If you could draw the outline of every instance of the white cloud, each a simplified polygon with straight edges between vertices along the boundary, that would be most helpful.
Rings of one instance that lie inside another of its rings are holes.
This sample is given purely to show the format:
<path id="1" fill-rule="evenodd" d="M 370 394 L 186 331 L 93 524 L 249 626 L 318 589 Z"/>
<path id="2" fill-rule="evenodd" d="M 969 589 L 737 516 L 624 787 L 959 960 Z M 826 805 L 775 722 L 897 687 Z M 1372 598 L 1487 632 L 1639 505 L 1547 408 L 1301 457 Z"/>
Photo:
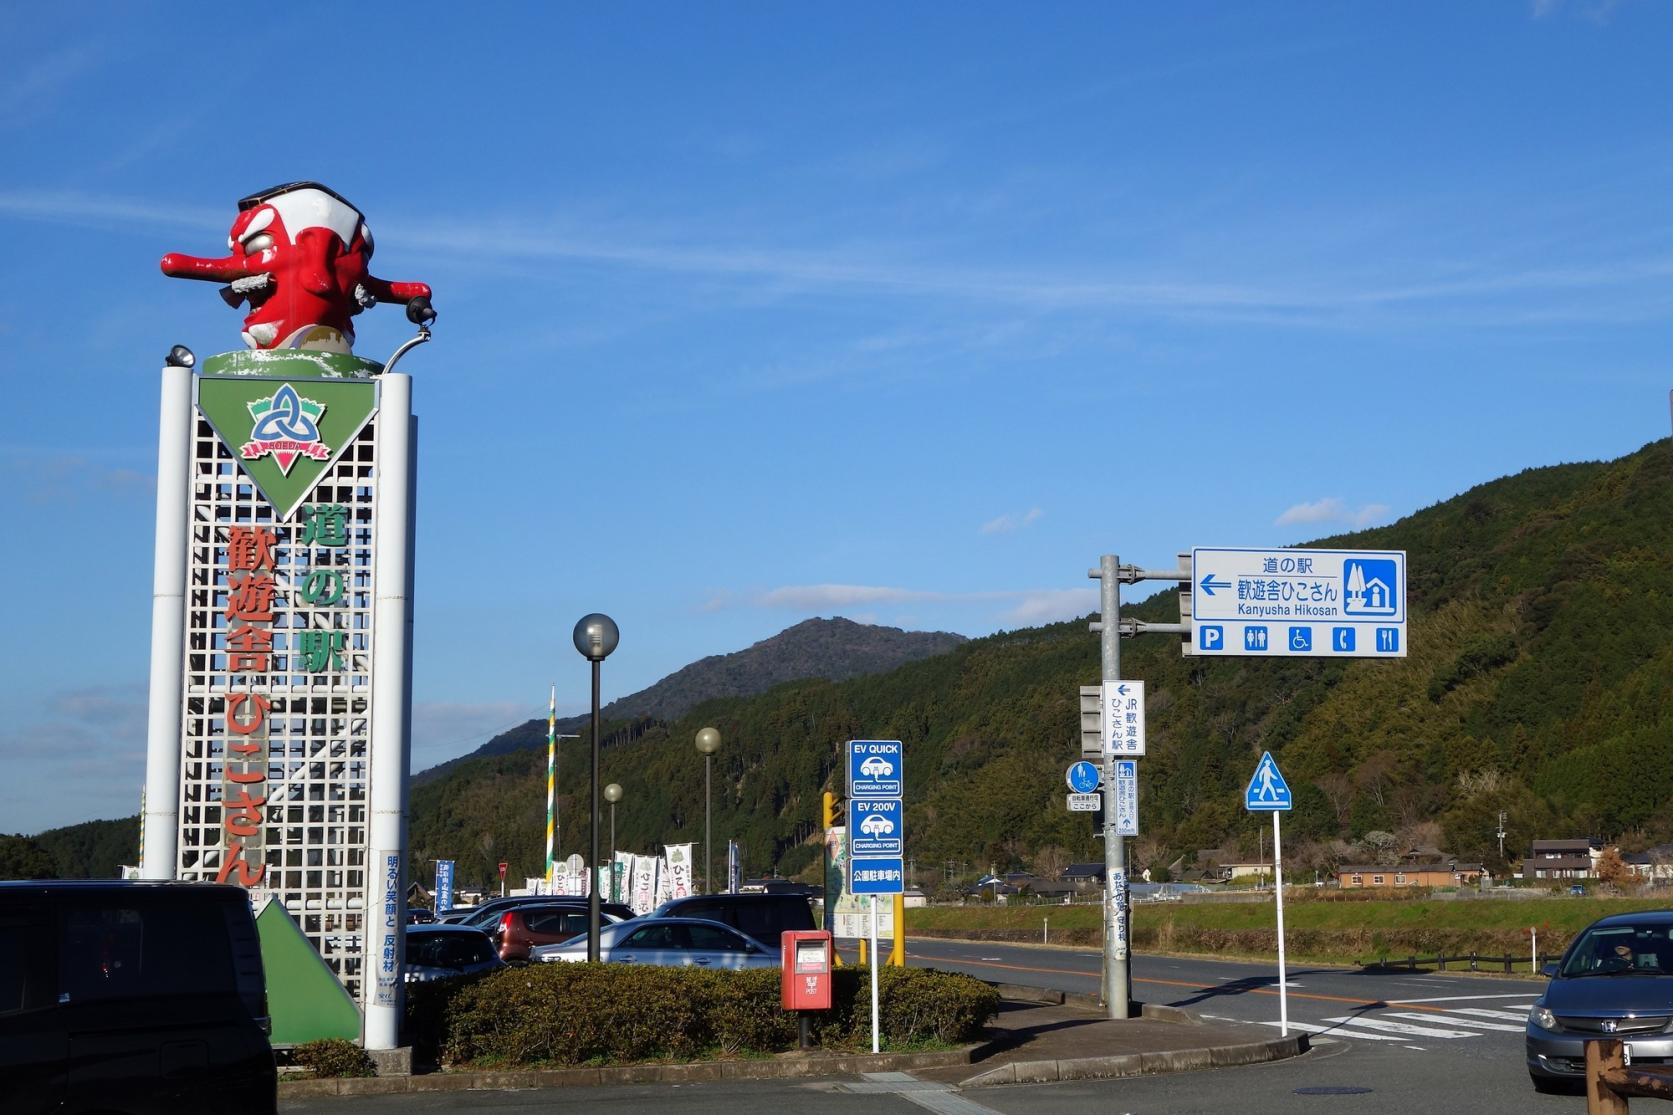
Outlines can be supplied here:
<path id="1" fill-rule="evenodd" d="M 1387 518 L 1391 510 L 1387 504 L 1373 503 L 1362 507 L 1352 516 L 1355 527 L 1366 527 Z"/>
<path id="2" fill-rule="evenodd" d="M 898 603 L 919 600 L 941 599 L 943 595 L 931 592 L 894 587 L 835 584 L 817 584 L 801 586 L 786 586 L 766 591 L 753 597 L 753 603 L 759 607 L 817 611 L 834 608 L 844 608 L 859 604 Z"/>
<path id="3" fill-rule="evenodd" d="M 1022 514 L 1008 513 L 999 516 L 983 524 L 979 531 L 984 534 L 1011 533 L 1031 525 L 1043 517 L 1044 513 L 1042 509 L 1035 507 Z"/>
<path id="4" fill-rule="evenodd" d="M 145 765 L 148 687 L 141 682 L 113 682 L 107 686 L 79 688 L 44 694 L 37 703 L 38 716 L 23 723 L 9 722 L 0 728 L 0 766 L 7 772 L 0 793 L 0 831 L 30 833 L 89 820 L 137 815 Z"/>
<path id="5" fill-rule="evenodd" d="M 1345 500 L 1338 497 L 1327 497 L 1315 501 L 1299 503 L 1287 509 L 1276 518 L 1275 526 L 1345 523 L 1357 528 L 1367 527 L 1387 518 L 1391 510 L 1388 505 L 1381 503 L 1368 503 L 1356 509 L 1350 507 Z"/>
<path id="6" fill-rule="evenodd" d="M 1339 498 L 1333 497 L 1297 504 L 1287 509 L 1276 519 L 1275 524 L 1280 526 L 1338 521 L 1342 518 L 1344 511 L 1344 502 Z"/>
<path id="7" fill-rule="evenodd" d="M 433 701 L 415 701 L 412 714 L 414 760 L 412 766 L 415 771 L 466 753 L 504 731 L 546 715 L 546 706 L 540 703 L 507 701 L 472 703 Z M 560 704 L 557 714 L 561 717 L 575 714 L 579 708 L 566 708 Z"/>
<path id="8" fill-rule="evenodd" d="M 1026 626 L 1057 622 L 1082 616 L 1099 610 L 1098 588 L 1077 588 L 1062 590 L 1049 590 L 1024 593 L 1015 605 L 1006 614 L 1010 621 Z"/>

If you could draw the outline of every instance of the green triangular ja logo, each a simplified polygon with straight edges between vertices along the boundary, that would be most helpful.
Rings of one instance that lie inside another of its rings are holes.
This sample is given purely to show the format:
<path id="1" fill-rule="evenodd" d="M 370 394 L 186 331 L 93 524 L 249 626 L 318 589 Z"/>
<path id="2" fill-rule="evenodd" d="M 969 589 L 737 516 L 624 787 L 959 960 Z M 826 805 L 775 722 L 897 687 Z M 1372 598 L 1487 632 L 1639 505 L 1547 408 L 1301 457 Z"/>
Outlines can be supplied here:
<path id="1" fill-rule="evenodd" d="M 379 385 L 374 381 L 200 376 L 197 381 L 198 407 L 261 493 L 273 505 L 276 518 L 286 521 L 376 411 Z"/>

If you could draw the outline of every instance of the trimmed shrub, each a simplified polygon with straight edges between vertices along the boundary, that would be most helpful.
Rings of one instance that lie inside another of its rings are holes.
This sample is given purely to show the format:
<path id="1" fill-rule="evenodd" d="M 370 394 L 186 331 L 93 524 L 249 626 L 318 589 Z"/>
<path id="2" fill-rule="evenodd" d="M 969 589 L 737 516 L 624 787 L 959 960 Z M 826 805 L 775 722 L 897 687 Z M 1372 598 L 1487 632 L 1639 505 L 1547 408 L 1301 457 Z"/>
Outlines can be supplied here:
<path id="1" fill-rule="evenodd" d="M 295 1047 L 291 1058 L 295 1063 L 309 1069 L 312 1076 L 318 1078 L 369 1077 L 376 1075 L 373 1064 L 369 1055 L 356 1043 L 342 1038 L 328 1038 L 307 1042 Z"/>
<path id="2" fill-rule="evenodd" d="M 797 1047 L 797 1018 L 780 1007 L 780 975 L 776 969 L 735 972 L 564 962 L 501 971 L 474 982 L 437 986 L 446 988 L 409 1011 L 409 1023 L 440 1027 L 432 1041 L 448 1063 L 509 1065 L 611 1063 L 782 1052 Z M 976 1040 L 998 1008 L 998 993 L 974 977 L 924 969 L 889 969 L 880 972 L 880 1020 L 885 1041 L 897 1046 L 935 1041 L 953 1043 Z M 836 972 L 832 1010 L 815 1016 L 814 1028 L 822 1045 L 839 1048 L 866 1048 L 870 1038 L 869 970 L 844 967 Z M 420 1048 L 426 1037 L 415 1032 L 410 1039 Z"/>

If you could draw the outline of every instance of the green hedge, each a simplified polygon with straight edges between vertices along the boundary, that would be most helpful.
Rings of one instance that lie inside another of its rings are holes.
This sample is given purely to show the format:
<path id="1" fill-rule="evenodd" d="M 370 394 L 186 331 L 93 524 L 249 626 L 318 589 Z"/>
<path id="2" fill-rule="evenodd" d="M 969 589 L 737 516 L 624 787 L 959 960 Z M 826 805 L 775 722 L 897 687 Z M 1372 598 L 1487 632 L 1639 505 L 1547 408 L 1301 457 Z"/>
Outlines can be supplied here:
<path id="1" fill-rule="evenodd" d="M 411 987 L 408 1004 L 408 1038 L 419 1055 L 456 1065 L 561 1065 L 634 1062 L 775 1053 L 797 1048 L 798 1028 L 795 1015 L 781 1009 L 779 970 L 719 971 L 564 962 L 504 970 L 480 979 Z M 998 1008 L 998 994 L 986 984 L 966 975 L 913 968 L 885 968 L 879 972 L 880 1026 L 884 1043 L 893 1048 L 976 1041 Z M 833 984 L 833 1010 L 814 1015 L 814 1031 L 820 1046 L 842 1049 L 870 1048 L 869 969 L 841 968 Z"/>

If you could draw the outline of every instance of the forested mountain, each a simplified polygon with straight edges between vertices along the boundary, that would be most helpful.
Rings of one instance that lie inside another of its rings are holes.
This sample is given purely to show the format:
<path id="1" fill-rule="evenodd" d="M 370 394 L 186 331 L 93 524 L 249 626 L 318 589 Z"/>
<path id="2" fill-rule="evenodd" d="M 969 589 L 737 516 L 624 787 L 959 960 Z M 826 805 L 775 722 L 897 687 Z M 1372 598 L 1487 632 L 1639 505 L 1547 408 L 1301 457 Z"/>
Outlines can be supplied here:
<path id="1" fill-rule="evenodd" d="M 0 837 L 11 842 L 0 854 L 0 878 L 50 877 L 116 879 L 120 865 L 136 865 L 138 861 L 139 820 L 137 816 L 108 820 L 96 820 L 44 831 L 33 837 Z"/>
<path id="2" fill-rule="evenodd" d="M 1123 674 L 1148 682 L 1149 756 L 1141 762 L 1141 829 L 1135 867 L 1158 869 L 1201 848 L 1253 849 L 1259 824 L 1241 810 L 1241 792 L 1263 748 L 1277 755 L 1298 799 L 1287 827 L 1286 856 L 1304 867 L 1350 853 L 1340 842 L 1385 833 L 1438 844 L 1459 857 L 1497 865 L 1496 813 L 1507 811 L 1506 858 L 1519 859 L 1532 839 L 1593 833 L 1635 845 L 1673 838 L 1673 571 L 1673 448 L 1661 440 L 1621 460 L 1538 468 L 1480 486 L 1386 527 L 1319 540 L 1318 545 L 1409 551 L 1410 658 L 1351 661 L 1182 658 L 1176 637 L 1144 636 L 1123 646 Z M 839 747 L 847 738 L 902 738 L 907 752 L 908 850 L 926 877 L 946 863 L 1005 866 L 1101 856 L 1085 816 L 1064 812 L 1062 768 L 1077 755 L 1078 687 L 1098 678 L 1098 642 L 1083 620 L 987 637 L 883 674 L 839 682 L 791 682 L 759 696 L 709 701 L 666 723 L 648 716 L 613 720 L 602 775 L 626 790 L 617 815 L 618 847 L 635 850 L 702 838 L 703 765 L 691 742 L 698 727 L 717 726 L 725 742 L 715 764 L 715 837 L 742 840 L 748 869 L 796 873 L 815 861 L 821 789 L 840 789 Z M 463 881 L 487 878 L 497 860 L 511 860 L 513 878 L 542 870 L 545 754 L 539 750 L 469 759 L 413 794 L 413 859 L 457 858 Z M 586 763 L 578 746 L 562 762 L 560 855 L 586 847 Z M 1144 619 L 1175 618 L 1175 593 L 1164 592 L 1128 610 Z"/>
<path id="3" fill-rule="evenodd" d="M 708 699 L 756 695 L 788 681 L 817 678 L 836 681 L 886 671 L 903 664 L 945 652 L 967 641 L 963 635 L 946 632 L 911 632 L 834 617 L 808 619 L 738 652 L 705 657 L 680 669 L 643 690 L 611 702 L 600 711 L 611 720 L 646 718 L 670 720 Z M 424 784 L 469 758 L 505 754 L 546 744 L 547 722 L 536 718 L 493 738 L 467 756 L 443 763 L 417 774 L 416 783 Z M 574 734 L 590 723 L 588 715 L 558 720 L 557 732 Z"/>

